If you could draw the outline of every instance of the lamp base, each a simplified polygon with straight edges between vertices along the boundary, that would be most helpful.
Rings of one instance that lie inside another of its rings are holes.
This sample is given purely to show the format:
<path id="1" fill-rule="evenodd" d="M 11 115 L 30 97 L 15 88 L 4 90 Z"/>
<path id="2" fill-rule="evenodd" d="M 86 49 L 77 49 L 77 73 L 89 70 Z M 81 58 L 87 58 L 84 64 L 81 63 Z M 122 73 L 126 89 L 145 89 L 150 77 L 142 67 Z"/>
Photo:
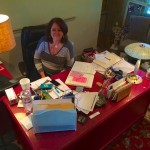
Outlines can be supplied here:
<path id="1" fill-rule="evenodd" d="M 138 75 L 133 74 L 129 74 L 127 77 L 127 81 L 130 83 L 134 84 L 138 84 L 142 83 L 142 78 Z"/>

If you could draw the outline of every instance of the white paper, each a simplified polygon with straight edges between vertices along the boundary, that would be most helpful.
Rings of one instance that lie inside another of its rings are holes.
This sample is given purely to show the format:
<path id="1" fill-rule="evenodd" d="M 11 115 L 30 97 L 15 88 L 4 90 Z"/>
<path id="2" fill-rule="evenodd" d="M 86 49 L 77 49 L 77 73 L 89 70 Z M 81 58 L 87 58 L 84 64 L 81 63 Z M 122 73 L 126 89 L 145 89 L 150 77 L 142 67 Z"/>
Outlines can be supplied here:
<path id="1" fill-rule="evenodd" d="M 17 107 L 23 107 L 23 103 L 22 100 L 19 100 Z"/>
<path id="2" fill-rule="evenodd" d="M 75 62 L 72 68 L 73 71 L 77 71 L 80 72 L 94 75 L 95 74 L 95 70 L 91 64 L 91 63 L 76 61 Z"/>
<path id="3" fill-rule="evenodd" d="M 111 53 L 107 51 L 100 53 L 95 55 L 95 60 L 94 58 L 93 62 L 101 66 L 106 69 L 112 66 L 116 63 L 120 61 L 121 61 L 121 57 L 120 57 L 117 55 L 113 53 Z"/>
<path id="4" fill-rule="evenodd" d="M 98 92 L 82 92 L 84 93 L 79 93 L 75 95 L 76 100 L 75 105 L 78 110 L 84 112 L 86 114 L 87 114 L 91 111 L 93 111 L 95 104 L 97 100 Z"/>
<path id="5" fill-rule="evenodd" d="M 32 128 L 33 127 L 31 119 L 32 114 L 29 115 L 20 120 L 20 123 L 28 130 Z"/>
<path id="6" fill-rule="evenodd" d="M 49 77 L 45 77 L 40 79 L 39 79 L 31 83 L 31 87 L 34 91 L 35 90 L 43 83 L 47 80 L 51 81 L 51 78 Z"/>
<path id="7" fill-rule="evenodd" d="M 72 91 L 64 82 L 59 79 L 57 79 L 55 80 L 61 84 L 57 87 L 54 86 L 52 89 L 49 93 L 50 96 L 54 99 L 59 98 L 68 93 L 72 92 Z"/>
<path id="8" fill-rule="evenodd" d="M 57 79 L 55 80 L 61 84 L 58 86 L 59 89 L 65 92 L 67 91 L 71 92 L 71 90 L 64 82 L 59 79 Z"/>
<path id="9" fill-rule="evenodd" d="M 122 70 L 125 75 L 128 73 L 132 72 L 134 69 L 134 65 L 130 64 L 130 63 L 123 59 L 117 63 L 112 67 L 115 68 L 119 70 Z"/>
<path id="10" fill-rule="evenodd" d="M 91 63 L 93 67 L 95 70 L 95 71 L 99 72 L 99 73 L 104 75 L 106 70 L 106 69 L 97 64 L 92 62 L 93 63 Z"/>

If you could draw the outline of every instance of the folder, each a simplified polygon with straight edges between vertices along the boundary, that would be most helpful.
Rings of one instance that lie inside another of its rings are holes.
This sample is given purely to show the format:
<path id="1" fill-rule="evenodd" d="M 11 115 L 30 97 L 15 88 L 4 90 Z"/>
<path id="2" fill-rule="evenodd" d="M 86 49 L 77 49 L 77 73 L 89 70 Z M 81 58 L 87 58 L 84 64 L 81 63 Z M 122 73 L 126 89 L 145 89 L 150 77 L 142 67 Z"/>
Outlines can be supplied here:
<path id="1" fill-rule="evenodd" d="M 77 114 L 74 105 L 71 101 L 71 99 L 67 100 L 69 99 L 56 99 L 54 100 L 38 100 L 33 102 L 33 113 L 32 120 L 33 128 L 35 133 L 52 132 L 59 131 L 76 130 L 77 118 Z"/>

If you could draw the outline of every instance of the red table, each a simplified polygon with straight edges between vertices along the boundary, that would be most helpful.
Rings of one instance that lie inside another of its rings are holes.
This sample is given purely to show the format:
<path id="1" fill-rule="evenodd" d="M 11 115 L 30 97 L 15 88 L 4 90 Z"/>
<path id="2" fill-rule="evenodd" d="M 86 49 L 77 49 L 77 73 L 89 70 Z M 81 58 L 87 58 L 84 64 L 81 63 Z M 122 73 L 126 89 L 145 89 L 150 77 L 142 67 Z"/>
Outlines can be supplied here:
<path id="1" fill-rule="evenodd" d="M 130 95 L 119 102 L 115 103 L 109 101 L 111 100 L 107 100 L 107 104 L 103 107 L 94 110 L 93 112 L 100 111 L 100 115 L 95 118 L 91 120 L 89 118 L 85 125 L 77 124 L 77 131 L 54 132 L 48 133 L 34 134 L 33 129 L 27 131 L 18 121 L 13 114 L 20 112 L 24 112 L 24 108 L 17 108 L 17 106 L 10 106 L 6 97 L 3 97 L 3 100 L 7 107 L 10 113 L 14 120 L 14 123 L 18 137 L 19 142 L 22 144 L 25 150 L 54 150 L 67 149 L 71 150 L 88 149 L 97 150 L 106 146 L 138 120 L 144 117 L 149 104 L 150 94 L 150 80 L 144 80 L 141 84 L 133 85 Z M 96 73 L 95 76 L 92 88 L 90 89 L 84 89 L 90 91 L 98 91 L 99 87 L 96 84 L 96 82 L 103 82 L 102 76 L 98 73 Z M 70 71 L 66 71 L 51 77 L 54 79 L 59 78 L 64 82 L 69 72 Z M 16 93 L 20 93 L 21 88 L 19 85 L 13 89 L 15 89 Z M 146 74 L 140 70 L 138 73 L 140 76 L 144 76 Z M 76 87 L 69 86 L 73 89 Z"/>

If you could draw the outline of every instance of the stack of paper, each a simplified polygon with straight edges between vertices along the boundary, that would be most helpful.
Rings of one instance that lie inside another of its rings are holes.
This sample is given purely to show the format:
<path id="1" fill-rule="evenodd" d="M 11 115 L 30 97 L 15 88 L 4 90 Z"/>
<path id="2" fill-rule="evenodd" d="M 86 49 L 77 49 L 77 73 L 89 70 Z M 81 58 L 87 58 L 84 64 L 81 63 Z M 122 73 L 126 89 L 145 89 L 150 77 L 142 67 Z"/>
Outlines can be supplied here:
<path id="1" fill-rule="evenodd" d="M 135 66 L 126 61 L 126 60 L 123 59 L 117 63 L 112 67 L 119 70 L 122 70 L 124 74 L 125 75 L 133 71 L 134 71 Z"/>
<path id="2" fill-rule="evenodd" d="M 75 95 L 75 105 L 78 110 L 83 112 L 83 113 L 87 114 L 92 111 L 93 111 L 95 104 L 98 98 L 98 92 L 85 92 L 83 93 L 79 93 Z"/>
<path id="3" fill-rule="evenodd" d="M 35 90 L 40 87 L 41 84 L 52 80 L 51 79 L 50 77 L 45 77 L 40 79 L 39 79 L 31 83 L 31 87 L 34 91 Z"/>
<path id="4" fill-rule="evenodd" d="M 106 69 L 112 66 L 118 62 L 122 60 L 122 58 L 115 54 L 107 51 L 105 51 L 101 53 L 95 55 L 95 60 L 94 58 L 93 62 L 101 66 Z"/>
<path id="5" fill-rule="evenodd" d="M 76 86 L 81 86 L 89 88 L 93 87 L 92 86 L 95 72 L 95 69 L 94 69 L 92 64 L 90 63 L 76 61 L 73 66 L 65 82 L 66 84 Z"/>
<path id="6" fill-rule="evenodd" d="M 32 128 L 33 127 L 31 118 L 32 116 L 32 114 L 31 114 L 27 116 L 20 120 L 19 120 L 22 125 L 28 130 Z"/>
<path id="7" fill-rule="evenodd" d="M 72 91 L 64 82 L 59 79 L 56 79 L 56 81 L 60 83 L 60 85 L 56 87 L 53 87 L 53 88 L 49 93 L 50 96 L 54 99 L 62 97 L 62 96 L 67 94 L 68 93 L 72 92 Z"/>

